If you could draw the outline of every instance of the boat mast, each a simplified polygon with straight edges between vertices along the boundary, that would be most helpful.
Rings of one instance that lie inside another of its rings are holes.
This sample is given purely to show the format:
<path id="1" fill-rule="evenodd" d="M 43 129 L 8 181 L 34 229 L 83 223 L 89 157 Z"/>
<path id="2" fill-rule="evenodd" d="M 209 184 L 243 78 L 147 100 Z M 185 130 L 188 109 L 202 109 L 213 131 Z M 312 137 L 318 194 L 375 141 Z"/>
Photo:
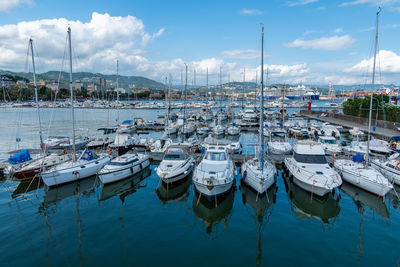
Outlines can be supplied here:
<path id="1" fill-rule="evenodd" d="M 220 111 L 222 111 L 222 66 L 220 66 L 220 76 L 219 74 L 220 78 L 219 76 L 220 88 Z"/>
<path id="2" fill-rule="evenodd" d="M 264 72 L 263 63 L 263 51 L 264 31 L 264 26 L 262 26 L 261 45 L 261 88 L 260 107 L 260 132 L 259 130 L 260 140 L 261 153 L 260 160 L 260 167 L 263 173 L 264 159 L 264 137 L 263 132 L 264 114 L 264 105 L 263 100 L 264 102 L 264 96 L 263 92 L 264 88 L 264 82 L 263 77 L 264 79 L 263 70 Z"/>
<path id="3" fill-rule="evenodd" d="M 31 53 L 33 69 L 33 79 L 35 96 L 36 106 L 38 118 L 39 128 L 40 145 L 42 154 L 43 154 L 44 150 L 42 145 L 43 145 L 42 129 L 41 125 L 41 121 L 39 105 L 38 98 L 37 86 L 36 79 L 36 73 L 34 57 L 33 46 L 33 40 L 31 39 L 30 38 L 29 43 L 31 49 Z"/>
<path id="4" fill-rule="evenodd" d="M 244 109 L 245 103 L 244 104 L 245 98 L 245 85 L 246 75 L 246 71 L 244 67 L 243 78 L 243 89 L 242 104 L 242 109 Z"/>
<path id="5" fill-rule="evenodd" d="M 73 145 L 72 143 L 73 151 L 73 161 L 76 161 L 76 156 L 75 137 L 75 129 L 74 110 L 74 93 L 72 83 L 72 57 L 71 38 L 71 29 L 72 28 L 68 27 L 68 33 L 69 53 L 70 76 L 70 93 L 71 109 L 72 129 L 72 137 Z"/>
<path id="6" fill-rule="evenodd" d="M 172 76 L 173 75 L 169 74 L 169 83 L 168 98 L 168 113 L 167 111 L 168 115 L 167 113 L 168 127 L 169 125 L 169 118 L 171 110 L 171 94 L 172 80 Z"/>
<path id="7" fill-rule="evenodd" d="M 207 66 L 206 75 L 206 94 L 207 96 L 209 91 L 208 82 L 208 68 Z"/>
<path id="8" fill-rule="evenodd" d="M 372 116 L 373 97 L 375 78 L 376 56 L 377 51 L 378 37 L 379 16 L 381 9 L 380 6 L 376 15 L 376 27 L 375 44 L 374 51 L 373 70 L 372 77 L 371 94 L 370 105 L 369 120 L 368 133 L 366 157 L 366 163 L 369 164 L 369 153 L 371 129 L 372 117 Z"/>
<path id="9" fill-rule="evenodd" d="M 187 92 L 187 81 L 188 67 L 186 63 L 184 63 L 185 65 L 185 90 L 184 107 L 184 116 L 183 121 L 182 136 L 183 134 L 182 139 L 183 143 L 185 140 L 185 130 L 184 126 L 185 128 L 186 114 L 186 108 Z"/>
<path id="10" fill-rule="evenodd" d="M 169 121 L 169 105 L 166 105 L 166 119 L 165 117 L 166 125 L 166 129 L 168 129 L 169 124 L 168 119 Z M 168 98 L 167 89 L 167 77 L 165 77 L 165 89 L 164 87 L 165 91 L 164 89 L 165 95 L 165 105 L 167 102 L 167 96 Z"/>
<path id="11" fill-rule="evenodd" d="M 117 75 L 116 79 L 117 95 L 117 124 L 119 121 L 119 60 L 117 60 Z"/>

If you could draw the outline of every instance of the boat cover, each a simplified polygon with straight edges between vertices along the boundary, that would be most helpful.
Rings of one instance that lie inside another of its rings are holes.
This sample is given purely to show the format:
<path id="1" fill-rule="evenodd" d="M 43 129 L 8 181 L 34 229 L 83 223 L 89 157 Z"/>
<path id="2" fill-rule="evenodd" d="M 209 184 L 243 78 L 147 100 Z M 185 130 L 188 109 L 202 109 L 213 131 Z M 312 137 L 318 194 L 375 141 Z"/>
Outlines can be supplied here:
<path id="1" fill-rule="evenodd" d="M 28 150 L 23 150 L 10 157 L 8 161 L 12 164 L 17 164 L 22 163 L 27 161 L 32 160 L 32 159 Z"/>

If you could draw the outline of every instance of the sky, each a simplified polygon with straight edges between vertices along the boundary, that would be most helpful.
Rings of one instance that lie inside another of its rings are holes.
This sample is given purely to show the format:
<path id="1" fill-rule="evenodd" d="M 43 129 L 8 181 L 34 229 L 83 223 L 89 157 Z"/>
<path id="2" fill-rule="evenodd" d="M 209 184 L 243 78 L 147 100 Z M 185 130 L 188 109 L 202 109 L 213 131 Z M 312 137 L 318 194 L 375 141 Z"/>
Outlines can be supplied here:
<path id="1" fill-rule="evenodd" d="M 123 75 L 143 76 L 159 81 L 164 81 L 166 77 L 172 77 L 173 84 L 180 84 L 186 62 L 189 71 L 188 83 L 193 85 L 196 70 L 196 85 L 205 85 L 207 68 L 209 73 L 209 84 L 218 84 L 220 67 L 223 81 L 259 81 L 261 67 L 261 25 L 265 27 L 264 54 L 264 70 L 266 83 L 298 83 L 326 85 L 330 82 L 335 85 L 371 84 L 371 76 L 377 7 L 382 7 L 379 19 L 379 34 L 376 83 L 400 84 L 400 0 L 295 0 L 201 1 L 107 0 L 71 0 L 67 1 L 41 0 L 0 0 L 0 70 L 28 71 L 32 69 L 27 58 L 28 39 L 33 38 L 38 72 L 67 70 L 67 63 L 64 58 L 68 25 L 72 30 L 73 70 L 116 74 L 116 60 L 119 60 L 119 73 Z"/>

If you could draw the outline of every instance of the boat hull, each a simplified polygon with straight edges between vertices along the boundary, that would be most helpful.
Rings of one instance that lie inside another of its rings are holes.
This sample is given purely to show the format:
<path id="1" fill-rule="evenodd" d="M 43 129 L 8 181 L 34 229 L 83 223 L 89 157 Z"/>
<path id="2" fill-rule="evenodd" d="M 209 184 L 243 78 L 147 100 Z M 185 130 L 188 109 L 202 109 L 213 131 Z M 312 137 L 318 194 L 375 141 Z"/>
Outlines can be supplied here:
<path id="1" fill-rule="evenodd" d="M 176 171 L 168 175 L 165 175 L 162 173 L 157 169 L 156 171 L 157 175 L 161 178 L 164 183 L 168 184 L 175 183 L 186 178 L 192 171 L 193 169 L 193 164 L 189 163 L 183 168 L 182 168 L 178 171 Z"/>
<path id="2" fill-rule="evenodd" d="M 208 197 L 209 198 L 217 197 L 229 192 L 233 184 L 233 180 L 230 181 L 230 182 L 223 184 L 215 185 L 211 186 L 207 186 L 206 184 L 199 183 L 195 181 L 193 181 L 195 185 L 195 189 L 204 196 Z"/>
<path id="3" fill-rule="evenodd" d="M 99 178 L 102 183 L 105 184 L 116 182 L 125 179 L 134 175 L 138 173 L 149 166 L 150 162 L 148 158 L 145 159 L 141 161 L 135 162 L 135 164 L 132 164 L 123 169 L 113 171 L 105 173 L 99 173 Z"/>
<path id="4" fill-rule="evenodd" d="M 396 185 L 400 185 L 400 171 L 393 169 L 383 165 L 383 163 L 379 163 L 373 160 L 371 162 L 371 166 L 377 170 L 379 171 L 392 182 L 396 184 Z"/>
<path id="5" fill-rule="evenodd" d="M 54 171 L 45 173 L 42 173 L 42 179 L 45 184 L 49 187 L 72 182 L 86 178 L 97 174 L 106 164 L 110 162 L 112 156 L 107 156 L 97 160 L 93 160 L 85 164 L 80 164 L 76 166 Z M 83 165 L 86 166 L 82 168 Z"/>

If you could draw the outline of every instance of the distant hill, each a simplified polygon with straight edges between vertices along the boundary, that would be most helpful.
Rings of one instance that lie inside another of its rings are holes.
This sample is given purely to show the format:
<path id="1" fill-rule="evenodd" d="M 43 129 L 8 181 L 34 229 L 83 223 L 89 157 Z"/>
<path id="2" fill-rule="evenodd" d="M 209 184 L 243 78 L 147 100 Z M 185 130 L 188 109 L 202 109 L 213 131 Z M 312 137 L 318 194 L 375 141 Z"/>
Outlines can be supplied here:
<path id="1" fill-rule="evenodd" d="M 133 85 L 137 88 L 165 89 L 165 85 L 156 81 L 144 77 L 138 76 L 127 76 L 119 75 L 119 87 L 124 88 L 128 88 L 129 85 Z M 77 72 L 73 74 L 73 81 L 79 80 L 83 82 L 96 82 L 99 78 L 103 78 L 111 81 L 116 84 L 116 75 L 108 75 L 99 73 L 83 72 Z M 49 72 L 41 73 L 37 74 L 37 80 L 53 80 L 57 81 L 60 73 L 59 71 L 47 71 Z M 7 74 L 20 76 L 28 79 L 32 82 L 33 78 L 32 73 L 15 72 L 0 70 L 0 74 Z M 65 83 L 69 81 L 69 73 L 65 72 L 61 72 L 61 82 Z"/>

